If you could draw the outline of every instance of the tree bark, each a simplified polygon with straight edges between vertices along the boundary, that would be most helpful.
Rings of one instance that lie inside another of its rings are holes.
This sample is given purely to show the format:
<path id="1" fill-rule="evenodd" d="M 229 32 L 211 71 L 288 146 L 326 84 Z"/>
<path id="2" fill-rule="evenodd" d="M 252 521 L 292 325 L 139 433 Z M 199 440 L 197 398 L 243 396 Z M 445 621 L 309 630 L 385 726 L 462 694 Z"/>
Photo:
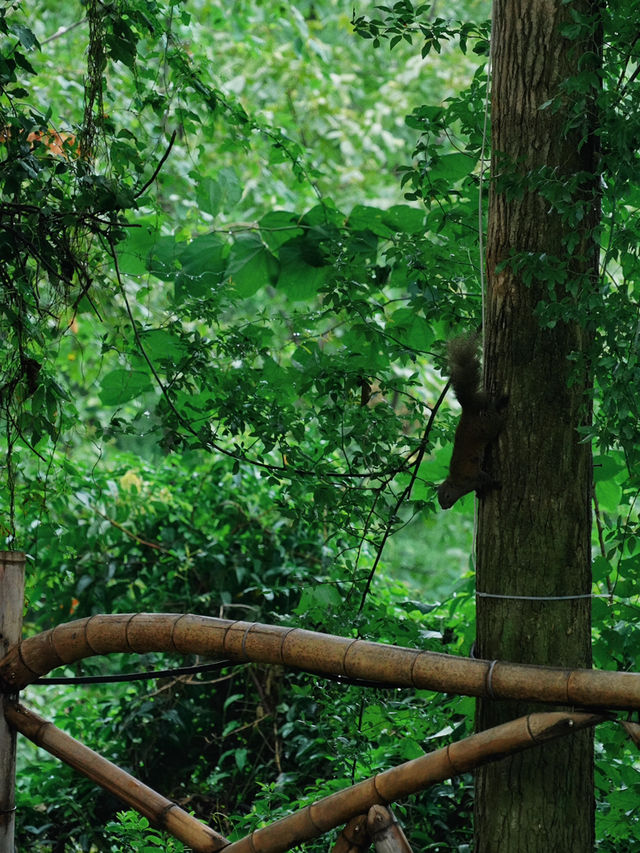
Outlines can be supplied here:
<path id="1" fill-rule="evenodd" d="M 577 40 L 562 36 L 561 26 L 571 20 L 572 9 L 597 22 L 597 3 L 581 0 L 568 5 L 559 0 L 493 0 L 491 124 L 492 166 L 487 247 L 488 288 L 485 310 L 485 359 L 487 388 L 509 396 L 507 426 L 491 453 L 488 468 L 503 484 L 480 504 L 477 563 L 478 618 L 477 653 L 478 657 L 559 666 L 591 666 L 590 598 L 591 587 L 590 554 L 592 462 L 589 443 L 582 443 L 578 427 L 590 423 L 590 378 L 586 369 L 589 332 L 580 319 L 580 300 L 596 283 L 598 258 L 595 231 L 599 218 L 594 101 L 597 87 L 600 37 L 597 24 Z M 476 774 L 476 853 L 534 853 L 553 850 L 592 851 L 594 842 L 592 733 L 583 733 L 483 768 Z M 478 700 L 477 727 L 481 730 L 532 711 L 531 704 Z M 574 94 L 559 94 L 562 82 L 586 70 L 594 72 L 584 85 L 581 108 Z M 540 304 L 559 308 L 554 326 L 540 324 Z M 554 270 L 569 269 L 569 277 L 549 285 Z M 556 192 L 563 184 L 567 194 L 562 199 Z"/>

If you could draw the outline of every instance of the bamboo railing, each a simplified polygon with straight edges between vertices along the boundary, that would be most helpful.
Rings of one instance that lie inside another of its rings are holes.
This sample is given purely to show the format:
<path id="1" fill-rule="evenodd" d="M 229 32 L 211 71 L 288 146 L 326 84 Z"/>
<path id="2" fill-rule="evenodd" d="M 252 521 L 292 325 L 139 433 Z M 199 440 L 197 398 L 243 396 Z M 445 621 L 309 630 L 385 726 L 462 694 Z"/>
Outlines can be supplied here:
<path id="1" fill-rule="evenodd" d="M 156 826 L 168 832 L 201 853 L 213 853 L 229 845 L 228 840 L 190 815 L 178 806 L 38 715 L 19 704 L 10 705 L 5 708 L 5 717 L 12 726 L 30 740 L 104 788 L 146 817 Z"/>
<path id="2" fill-rule="evenodd" d="M 333 829 L 379 805 L 385 805 L 482 764 L 601 722 L 607 715 L 595 713 L 594 709 L 640 709 L 640 674 L 565 669 L 464 658 L 290 628 L 192 615 L 140 613 L 96 616 L 67 623 L 12 645 L 0 662 L 0 692 L 8 697 L 56 668 L 97 654 L 162 652 L 220 657 L 234 663 L 253 661 L 287 666 L 310 672 L 386 686 L 407 687 L 467 695 L 589 707 L 589 712 L 540 712 L 482 732 L 335 793 L 232 844 L 172 803 L 22 706 L 5 700 L 5 716 L 10 725 L 114 794 L 200 853 L 224 850 L 228 853 L 278 853 Z"/>
<path id="3" fill-rule="evenodd" d="M 551 712 L 532 714 L 479 733 L 383 772 L 322 799 L 232 843 L 195 819 L 174 804 L 34 713 L 20 705 L 10 705 L 4 710 L 8 722 L 28 738 L 112 793 L 147 817 L 153 824 L 185 842 L 197 853 L 211 853 L 224 849 L 226 853 L 282 853 L 303 842 L 317 837 L 368 811 L 375 805 L 385 805 L 419 791 L 431 785 L 484 764 L 597 724 L 606 718 L 593 713 Z"/>
<path id="4" fill-rule="evenodd" d="M 640 706 L 640 674 L 577 669 L 568 669 L 480 660 L 382 644 L 299 629 L 193 615 L 192 614 L 131 614 L 99 615 L 66 623 L 13 645 L 0 662 L 0 693 L 16 692 L 56 668 L 91 656 L 122 652 L 138 653 L 163 652 L 225 658 L 234 663 L 251 661 L 289 666 L 312 673 L 343 677 L 387 686 L 426 689 L 449 693 L 593 708 L 639 710 Z"/>
<path id="5" fill-rule="evenodd" d="M 597 724 L 604 717 L 589 713 L 546 712 L 527 716 L 479 733 L 381 773 L 344 790 L 339 791 L 261 829 L 225 848 L 225 853 L 283 853 L 303 841 L 312 839 L 347 821 L 352 817 L 367 811 L 373 804 L 387 804 L 421 790 L 434 783 L 468 771 L 480 765 Z"/>

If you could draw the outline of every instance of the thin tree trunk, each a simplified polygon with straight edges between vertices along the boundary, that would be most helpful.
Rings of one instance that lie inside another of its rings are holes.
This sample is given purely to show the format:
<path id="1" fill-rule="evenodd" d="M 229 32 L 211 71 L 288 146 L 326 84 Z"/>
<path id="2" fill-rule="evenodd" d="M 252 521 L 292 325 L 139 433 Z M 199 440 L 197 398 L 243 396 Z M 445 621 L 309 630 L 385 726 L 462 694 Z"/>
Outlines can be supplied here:
<path id="1" fill-rule="evenodd" d="M 582 359 L 590 340 L 576 305 L 597 277 L 597 249 L 593 231 L 599 219 L 593 101 L 598 80 L 577 109 L 571 96 L 543 107 L 558 95 L 561 82 L 599 63 L 598 28 L 576 42 L 563 37 L 560 29 L 574 9 L 583 15 L 597 16 L 597 4 L 581 0 L 568 5 L 559 0 L 494 0 L 492 44 L 492 183 L 489 206 L 485 358 L 488 388 L 509 395 L 507 426 L 492 453 L 489 468 L 502 482 L 502 488 L 489 496 L 480 506 L 477 567 L 478 613 L 477 653 L 479 657 L 549 665 L 590 667 L 590 598 L 590 594 L 591 452 L 577 429 L 590 421 L 590 380 Z M 584 733 L 481 769 L 476 776 L 476 853 L 532 853 L 554 851 L 591 852 L 594 841 L 592 733 Z M 533 710 L 528 704 L 485 700 L 478 701 L 477 726 L 482 730 Z M 539 304 L 558 305 L 556 324 L 544 328 L 540 321 Z M 549 195 L 579 174 L 567 201 Z M 570 274 L 550 288 L 552 273 L 565 268 Z M 568 118 L 578 118 L 567 132 Z M 525 262 L 508 261 L 514 254 Z"/>

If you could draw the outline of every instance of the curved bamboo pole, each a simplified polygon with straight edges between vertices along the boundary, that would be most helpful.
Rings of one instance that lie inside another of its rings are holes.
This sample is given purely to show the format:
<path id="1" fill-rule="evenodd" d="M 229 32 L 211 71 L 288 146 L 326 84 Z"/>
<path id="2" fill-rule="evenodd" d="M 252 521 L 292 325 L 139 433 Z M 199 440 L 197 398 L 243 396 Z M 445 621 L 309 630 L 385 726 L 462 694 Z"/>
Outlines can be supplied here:
<path id="1" fill-rule="evenodd" d="M 0 692 L 10 693 L 21 689 L 56 668 L 91 656 L 120 652 L 145 653 L 154 651 L 209 656 L 223 656 L 233 662 L 259 662 L 290 666 L 312 673 L 338 675 L 351 679 L 361 679 L 387 686 L 410 687 L 467 695 L 609 709 L 640 709 L 640 674 L 589 670 L 576 670 L 480 660 L 393 646 L 299 629 L 186 614 L 139 614 L 98 615 L 63 624 L 13 645 L 0 663 Z"/>
<path id="2" fill-rule="evenodd" d="M 140 782 L 117 766 L 62 731 L 38 715 L 19 704 L 6 704 L 5 715 L 8 722 L 26 737 L 98 784 L 146 817 L 158 828 L 165 830 L 200 853 L 214 853 L 224 848 L 229 844 L 228 840 L 190 815 L 174 803 Z"/>
<path id="3" fill-rule="evenodd" d="M 365 813 L 375 804 L 387 804 L 417 792 L 434 783 L 468 771 L 480 765 L 597 724 L 606 718 L 592 713 L 545 712 L 532 714 L 476 734 L 441 749 L 400 765 L 322 799 L 231 844 L 224 849 L 224 853 L 283 853 L 301 842 L 314 838 L 348 821 L 351 817 Z"/>

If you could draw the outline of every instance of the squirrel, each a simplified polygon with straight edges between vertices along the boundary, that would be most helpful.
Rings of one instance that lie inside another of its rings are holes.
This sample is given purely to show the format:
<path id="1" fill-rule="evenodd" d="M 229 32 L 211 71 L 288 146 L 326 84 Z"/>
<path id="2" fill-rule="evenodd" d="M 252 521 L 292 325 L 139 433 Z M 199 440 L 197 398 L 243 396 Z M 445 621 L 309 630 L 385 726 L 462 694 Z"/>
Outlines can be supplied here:
<path id="1" fill-rule="evenodd" d="M 481 387 L 481 369 L 478 353 L 477 335 L 456 337 L 447 343 L 449 373 L 455 396 L 463 409 L 456 429 L 449 473 L 446 479 L 437 490 L 438 500 L 442 509 L 448 509 L 462 496 L 474 490 L 480 498 L 489 490 L 500 486 L 500 482 L 482 469 L 486 446 L 497 437 L 503 427 L 505 419 L 504 407 L 507 401 L 506 395 L 493 399 Z"/>

